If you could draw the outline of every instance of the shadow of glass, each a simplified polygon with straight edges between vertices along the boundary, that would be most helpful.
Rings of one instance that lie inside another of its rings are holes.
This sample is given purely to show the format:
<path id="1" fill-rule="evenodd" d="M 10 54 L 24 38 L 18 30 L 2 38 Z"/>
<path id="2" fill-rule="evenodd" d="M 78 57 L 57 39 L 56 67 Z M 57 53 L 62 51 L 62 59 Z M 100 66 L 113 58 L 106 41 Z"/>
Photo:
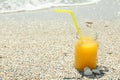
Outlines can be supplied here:
<path id="1" fill-rule="evenodd" d="M 88 76 L 84 75 L 84 72 L 82 71 L 78 71 L 79 74 L 83 76 L 81 77 L 86 77 L 90 79 L 98 79 L 102 77 L 107 73 L 105 72 L 109 72 L 109 69 L 107 67 L 103 66 L 97 66 L 96 69 L 99 69 L 100 73 L 100 74 L 93 73 L 92 75 Z"/>

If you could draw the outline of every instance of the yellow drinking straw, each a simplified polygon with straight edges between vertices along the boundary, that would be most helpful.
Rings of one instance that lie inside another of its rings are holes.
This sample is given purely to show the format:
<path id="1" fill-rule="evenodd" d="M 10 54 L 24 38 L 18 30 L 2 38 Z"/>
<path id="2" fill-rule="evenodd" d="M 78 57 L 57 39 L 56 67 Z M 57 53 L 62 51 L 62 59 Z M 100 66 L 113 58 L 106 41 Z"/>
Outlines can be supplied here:
<path id="1" fill-rule="evenodd" d="M 74 23 L 76 30 L 80 39 L 81 36 L 80 29 L 79 29 L 76 19 L 75 19 L 73 11 L 69 10 L 60 10 L 56 9 L 53 11 L 57 12 L 61 12 L 70 14 L 71 17 Z"/>

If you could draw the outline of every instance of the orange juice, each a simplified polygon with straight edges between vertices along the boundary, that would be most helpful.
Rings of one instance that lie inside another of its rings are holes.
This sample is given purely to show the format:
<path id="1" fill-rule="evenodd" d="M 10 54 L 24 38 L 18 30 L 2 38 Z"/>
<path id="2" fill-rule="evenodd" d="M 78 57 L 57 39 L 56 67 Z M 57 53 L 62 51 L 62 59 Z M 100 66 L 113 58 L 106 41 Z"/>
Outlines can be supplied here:
<path id="1" fill-rule="evenodd" d="M 90 67 L 88 68 L 92 69 L 96 68 L 97 58 L 98 43 L 98 42 L 91 37 L 83 37 L 79 39 L 75 42 L 75 60 L 74 65 L 76 69 L 81 71 L 86 67 Z"/>

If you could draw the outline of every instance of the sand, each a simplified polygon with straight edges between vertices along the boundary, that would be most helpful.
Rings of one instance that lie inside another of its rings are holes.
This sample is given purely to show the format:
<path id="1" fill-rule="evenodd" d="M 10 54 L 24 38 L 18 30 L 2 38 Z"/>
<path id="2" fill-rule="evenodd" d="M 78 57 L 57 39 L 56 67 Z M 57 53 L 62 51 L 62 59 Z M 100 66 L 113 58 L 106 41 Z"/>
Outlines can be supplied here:
<path id="1" fill-rule="evenodd" d="M 22 21 L 10 20 L 12 21 L 6 20 L 1 20 L 0 23 L 0 80 L 52 80 L 50 79 L 59 80 L 68 80 L 66 79 L 75 80 L 79 79 L 82 80 L 86 80 L 93 79 L 98 80 L 96 79 L 103 80 L 115 80 L 120 79 L 120 63 L 120 53 L 119 55 L 120 49 L 120 20 L 108 20 L 99 20 L 81 19 L 79 26 L 81 26 L 85 28 L 83 29 L 88 29 L 86 26 L 88 21 L 93 23 L 94 24 L 90 25 L 91 29 L 93 29 L 97 32 L 98 36 L 97 40 L 99 41 L 98 62 L 98 66 L 101 66 L 106 69 L 106 70 L 105 74 L 99 77 L 94 77 L 90 78 L 90 77 L 83 76 L 75 69 L 73 64 L 74 62 L 74 42 L 76 38 L 76 34 L 72 21 L 68 20 L 64 21 L 57 21 L 56 19 L 56 24 L 55 22 L 54 24 L 55 20 L 46 20 L 48 21 L 40 20 L 28 21 L 26 20 Z"/>

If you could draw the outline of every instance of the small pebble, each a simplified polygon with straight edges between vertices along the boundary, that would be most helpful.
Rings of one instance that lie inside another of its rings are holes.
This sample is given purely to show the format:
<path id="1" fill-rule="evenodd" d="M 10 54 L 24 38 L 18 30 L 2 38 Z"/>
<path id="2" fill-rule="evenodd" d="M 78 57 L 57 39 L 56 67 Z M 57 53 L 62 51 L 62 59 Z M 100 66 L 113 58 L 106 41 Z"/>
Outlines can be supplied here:
<path id="1" fill-rule="evenodd" d="M 108 52 L 108 54 L 112 54 L 112 52 Z"/>
<path id="2" fill-rule="evenodd" d="M 84 69 L 84 76 L 91 76 L 92 74 L 92 70 L 91 72 L 90 68 L 86 67 Z"/>
<path id="3" fill-rule="evenodd" d="M 86 22 L 86 26 L 91 28 L 92 24 L 94 23 L 92 22 Z"/>
<path id="4" fill-rule="evenodd" d="M 85 23 L 89 24 L 93 24 L 93 22 L 89 22 L 91 21 Z"/>
<path id="5" fill-rule="evenodd" d="M 100 70 L 98 69 L 94 69 L 91 71 L 95 74 L 101 74 Z"/>
<path id="6" fill-rule="evenodd" d="M 109 27 L 107 25 L 104 27 Z"/>
<path id="7" fill-rule="evenodd" d="M 65 57 L 66 55 L 67 57 L 67 53 L 63 53 Z"/>
<path id="8" fill-rule="evenodd" d="M 0 56 L 1 59 L 3 57 L 1 56 Z"/>
<path id="9" fill-rule="evenodd" d="M 120 78 L 117 79 L 120 80 Z"/>
<path id="10" fill-rule="evenodd" d="M 4 80 L 1 78 L 0 76 L 0 80 Z"/>
<path id="11" fill-rule="evenodd" d="M 104 69 L 98 66 L 96 69 L 100 71 L 102 71 Z"/>

